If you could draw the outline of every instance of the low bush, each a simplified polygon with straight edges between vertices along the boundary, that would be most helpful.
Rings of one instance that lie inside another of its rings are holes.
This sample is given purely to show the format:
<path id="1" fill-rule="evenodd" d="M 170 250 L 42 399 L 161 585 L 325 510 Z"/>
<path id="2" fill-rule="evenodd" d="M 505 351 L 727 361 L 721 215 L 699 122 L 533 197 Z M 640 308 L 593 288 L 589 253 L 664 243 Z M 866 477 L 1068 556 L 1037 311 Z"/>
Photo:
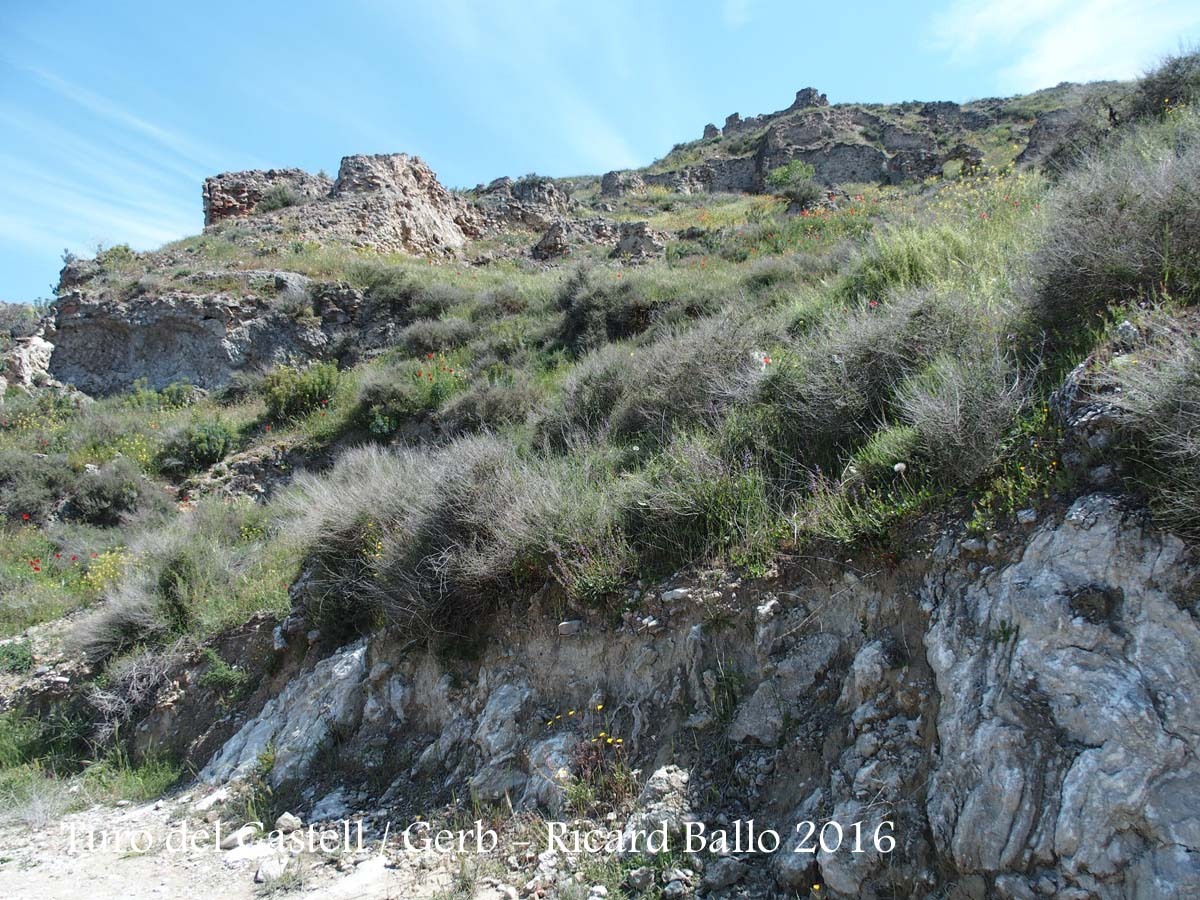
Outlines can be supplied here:
<path id="1" fill-rule="evenodd" d="M 1149 491 L 1153 508 L 1164 526 L 1200 539 L 1200 339 L 1175 330 L 1120 369 L 1118 379 L 1122 389 L 1119 398 L 1123 422 L 1128 434 L 1127 450 L 1140 465 L 1140 478 Z"/>
<path id="2" fill-rule="evenodd" d="M 205 469 L 221 461 L 234 447 L 236 438 L 232 429 L 219 419 L 193 421 L 166 443 L 160 454 L 160 467 L 166 470 L 197 471 Z"/>
<path id="3" fill-rule="evenodd" d="M 814 167 L 800 160 L 793 160 L 771 170 L 765 178 L 766 185 L 777 194 L 785 198 L 798 207 L 805 208 L 811 207 L 823 196 L 824 188 L 813 181 Z"/>
<path id="4" fill-rule="evenodd" d="M 1185 106 L 1193 106 L 1200 103 L 1200 52 L 1192 51 L 1168 56 L 1155 68 L 1144 75 L 1137 83 L 1130 102 L 1130 111 L 1133 117 L 1144 119 L 1164 118 L 1173 111 Z"/>
<path id="5" fill-rule="evenodd" d="M 1033 292 L 1032 315 L 1034 325 L 1057 335 L 1058 344 L 1077 343 L 1112 304 L 1134 302 L 1165 295 L 1192 302 L 1200 295 L 1200 112 L 1185 109 L 1165 122 L 1136 127 L 1114 146 L 1067 174 L 1046 199 L 1046 215 L 1039 246 L 1032 259 Z"/>
<path id="6" fill-rule="evenodd" d="M 310 550 L 310 580 L 304 603 L 308 618 L 326 634 L 343 637 L 388 621 L 407 633 L 422 637 L 472 634 L 487 621 L 483 614 L 507 599 L 524 579 L 535 575 L 544 580 L 562 547 L 596 546 L 594 538 L 611 519 L 596 477 L 574 466 L 523 458 L 509 441 L 486 435 L 456 440 L 435 454 L 361 449 L 347 453 L 327 479 L 301 478 L 285 504 L 298 517 L 292 534 Z"/>
<path id="7" fill-rule="evenodd" d="M 764 565 L 774 553 L 776 535 L 773 527 L 776 517 L 768 486 L 761 470 L 748 459 L 734 464 L 722 458 L 705 440 L 687 436 L 673 442 L 663 455 L 642 473 L 644 487 L 629 498 L 624 517 L 632 542 L 647 563 L 661 570 L 673 568 L 687 561 L 717 557 L 729 563 L 755 568 Z"/>
<path id="8" fill-rule="evenodd" d="M 260 201 L 256 204 L 255 211 L 262 214 L 297 205 L 302 202 L 302 198 L 286 185 L 279 184 L 269 188 L 264 192 Z"/>
<path id="9" fill-rule="evenodd" d="M 0 643 L 0 673 L 24 673 L 30 670 L 33 664 L 33 656 L 31 646 L 28 640 L 17 640 Z"/>
<path id="10" fill-rule="evenodd" d="M 409 352 L 415 355 L 445 352 L 464 346 L 476 337 L 478 330 L 472 323 L 460 318 L 451 317 L 439 319 L 418 319 L 401 332 L 399 343 Z"/>
<path id="11" fill-rule="evenodd" d="M 489 380 L 479 380 L 448 400 L 441 409 L 437 420 L 450 434 L 465 434 L 489 429 L 496 430 L 525 421 L 543 399 L 544 391 L 528 376 L 519 371 L 508 376 Z"/>
<path id="12" fill-rule="evenodd" d="M 277 421 L 304 417 L 326 404 L 333 398 L 337 387 L 339 375 L 336 365 L 332 363 L 316 363 L 305 368 L 289 366 L 279 366 L 267 373 L 262 382 L 262 389 L 269 417 Z"/>
<path id="13" fill-rule="evenodd" d="M 683 322 L 716 312 L 718 297 L 696 289 L 697 285 L 669 280 L 656 280 L 654 275 L 628 271 L 608 272 L 581 267 L 563 284 L 556 301 L 563 315 L 556 343 L 577 355 L 599 348 L 606 343 L 633 338 L 649 330 L 652 326 Z"/>
<path id="14" fill-rule="evenodd" d="M 915 429 L 920 457 L 928 465 L 931 478 L 942 486 L 968 485 L 990 468 L 996 460 L 1002 438 L 1010 430 L 1026 401 L 1027 389 L 1011 360 L 998 350 L 981 349 L 979 353 L 958 358 L 938 356 L 925 368 L 909 377 L 898 389 L 897 403 L 905 421 Z"/>
<path id="15" fill-rule="evenodd" d="M 372 261 L 360 261 L 352 265 L 347 272 L 350 282 L 364 290 L 369 301 L 388 314 L 390 318 L 402 324 L 417 318 L 437 318 L 453 307 L 466 304 L 472 298 L 468 291 L 446 282 L 430 280 L 427 274 L 416 275 L 411 268 Z"/>
<path id="16" fill-rule="evenodd" d="M 148 489 L 141 470 L 135 463 L 124 457 L 117 457 L 94 471 L 86 471 L 78 477 L 69 495 L 69 514 L 88 523 L 109 526 L 117 525 L 124 516 L 134 511 L 143 495 Z"/>
<path id="17" fill-rule="evenodd" d="M 204 498 L 167 526 L 144 532 L 130 545 L 128 558 L 135 564 L 122 568 L 117 580 L 106 587 L 104 603 L 76 625 L 71 637 L 72 646 L 97 665 L 138 646 L 161 647 L 177 639 L 201 636 L 254 612 L 286 608 L 286 578 L 276 549 L 268 545 L 267 511 L 253 502 Z"/>
<path id="18" fill-rule="evenodd" d="M 763 460 L 786 482 L 806 484 L 810 469 L 837 473 L 878 427 L 878 422 L 896 419 L 893 404 L 898 386 L 910 375 L 944 353 L 959 357 L 975 353 L 981 341 L 986 347 L 995 323 L 981 307 L 959 293 L 927 290 L 896 294 L 890 302 L 868 304 L 856 311 L 828 314 L 824 322 L 800 335 L 745 391 L 755 408 L 742 410 L 725 425 L 725 439 L 731 453 L 746 451 Z"/>
<path id="19" fill-rule="evenodd" d="M 954 269 L 970 267 L 973 263 L 971 243 L 962 230 L 948 225 L 931 227 L 899 227 L 877 235 L 839 283 L 836 292 L 844 299 L 864 302 L 884 300 L 891 291 L 920 287 L 929 284 L 938 278 L 952 275 Z"/>
<path id="20" fill-rule="evenodd" d="M 355 419 L 361 427 L 380 438 L 390 435 L 405 423 L 437 411 L 450 398 L 462 391 L 468 383 L 466 374 L 456 361 L 442 354 L 429 353 L 419 361 L 408 361 L 369 370 L 360 380 L 355 401 Z"/>
<path id="21" fill-rule="evenodd" d="M 688 328 L 672 330 L 652 344 L 636 348 L 620 344 L 609 345 L 584 357 L 564 382 L 559 402 L 546 411 L 537 424 L 538 435 L 550 446 L 564 447 L 583 438 L 628 441 L 639 438 L 655 443 L 665 442 L 675 428 L 715 424 L 733 393 L 733 385 L 766 366 L 770 356 L 755 348 L 761 334 L 725 317 L 713 317 Z"/>

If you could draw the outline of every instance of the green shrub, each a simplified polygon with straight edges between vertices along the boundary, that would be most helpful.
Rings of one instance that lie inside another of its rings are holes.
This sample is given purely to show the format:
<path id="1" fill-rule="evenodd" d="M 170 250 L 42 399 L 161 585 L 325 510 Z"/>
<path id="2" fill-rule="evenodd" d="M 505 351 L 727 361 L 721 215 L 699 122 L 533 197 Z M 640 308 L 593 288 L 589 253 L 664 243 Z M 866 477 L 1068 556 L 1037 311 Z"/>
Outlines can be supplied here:
<path id="1" fill-rule="evenodd" d="M 369 370 L 360 380 L 355 403 L 355 418 L 360 426 L 380 437 L 391 435 L 406 422 L 420 418 L 439 409 L 447 400 L 466 388 L 467 379 L 462 367 L 443 354 L 427 354 L 423 360 L 405 362 L 389 367 Z"/>
<path id="2" fill-rule="evenodd" d="M 690 328 L 672 330 L 656 342 L 637 348 L 614 343 L 585 356 L 566 379 L 559 400 L 536 424 L 540 439 L 551 446 L 563 447 L 583 438 L 602 438 L 625 441 L 641 438 L 654 443 L 667 441 L 673 429 L 714 423 L 732 393 L 732 386 L 763 365 L 768 356 L 755 348 L 757 335 L 752 330 L 722 316 L 702 321 Z"/>
<path id="3" fill-rule="evenodd" d="M 18 640 L 0 644 L 0 672 L 15 673 L 24 673 L 30 670 L 33 664 L 33 657 L 31 645 L 28 640 Z"/>
<path id="4" fill-rule="evenodd" d="M 261 199 L 254 208 L 257 213 L 265 213 L 297 205 L 302 202 L 302 198 L 287 185 L 277 184 L 265 190 Z"/>
<path id="5" fill-rule="evenodd" d="M 445 352 L 464 346 L 476 337 L 478 329 L 467 320 L 452 317 L 440 319 L 419 319 L 404 329 L 400 336 L 400 344 L 411 353 L 417 355 Z"/>
<path id="6" fill-rule="evenodd" d="M 470 299 L 470 292 L 446 282 L 429 280 L 428 273 L 414 274 L 411 268 L 372 261 L 359 261 L 348 269 L 349 280 L 364 290 L 369 301 L 396 322 L 403 324 L 417 318 L 437 318 L 453 307 L 467 303 Z"/>
<path id="7" fill-rule="evenodd" d="M 65 455 L 39 456 L 17 450 L 0 450 L 0 507 L 5 517 L 12 521 L 40 523 L 46 521 L 56 509 L 58 501 L 71 489 L 77 477 L 69 465 Z"/>
<path id="8" fill-rule="evenodd" d="M 438 418 L 441 425 L 452 434 L 463 434 L 489 429 L 497 430 L 525 421 L 537 406 L 544 393 L 525 373 L 519 371 L 506 377 L 476 382 L 452 397 L 442 406 Z"/>
<path id="9" fill-rule="evenodd" d="M 817 202 L 823 194 L 823 188 L 813 181 L 814 167 L 800 160 L 791 160 L 790 162 L 772 169 L 765 178 L 766 185 L 775 193 L 784 197 L 801 208 L 808 208 Z"/>
<path id="10" fill-rule="evenodd" d="M 742 565 L 761 566 L 774 554 L 776 514 L 762 472 L 748 460 L 732 464 L 720 457 L 705 441 L 693 438 L 678 439 L 643 473 L 644 487 L 629 499 L 624 518 L 633 544 L 648 562 L 658 568 L 672 568 L 688 562 L 713 558 Z"/>
<path id="11" fill-rule="evenodd" d="M 117 583 L 106 588 L 104 602 L 72 630 L 71 645 L 95 664 L 140 646 L 159 647 L 187 635 L 204 635 L 259 611 L 278 610 L 286 605 L 285 572 L 281 570 L 278 556 L 266 542 L 265 510 L 254 502 L 206 498 L 197 502 L 189 513 L 160 528 L 141 534 L 130 546 L 130 555 L 137 563 L 124 572 Z"/>
<path id="12" fill-rule="evenodd" d="M 1137 82 L 1130 105 L 1133 117 L 1146 119 L 1163 118 L 1173 111 L 1185 106 L 1193 106 L 1200 103 L 1200 52 L 1193 51 L 1168 56 L 1159 66 L 1147 73 Z"/>
<path id="13" fill-rule="evenodd" d="M 69 495 L 69 510 L 72 516 L 92 524 L 111 526 L 119 524 L 123 515 L 134 512 L 147 488 L 142 472 L 135 463 L 124 457 L 117 457 L 93 472 L 86 472 L 77 477 Z"/>
<path id="14" fill-rule="evenodd" d="M 336 365 L 332 363 L 316 363 L 305 368 L 282 366 L 272 369 L 263 379 L 262 388 L 268 414 L 274 420 L 296 419 L 306 416 L 332 400 L 338 384 L 339 375 Z"/>
<path id="15" fill-rule="evenodd" d="M 890 484 L 905 478 L 919 478 L 922 466 L 920 458 L 920 432 L 912 425 L 895 425 L 877 430 L 854 454 L 845 475 L 845 480 L 875 486 Z M 903 465 L 898 472 L 897 465 Z"/>
<path id="16" fill-rule="evenodd" d="M 202 654 L 208 667 L 200 677 L 199 682 L 201 686 L 211 689 L 222 695 L 232 699 L 237 699 L 245 695 L 251 687 L 251 677 L 244 669 L 228 664 L 214 649 L 204 647 Z"/>
<path id="17" fill-rule="evenodd" d="M 1122 391 L 1116 397 L 1127 434 L 1126 449 L 1139 465 L 1139 476 L 1149 491 L 1153 508 L 1164 525 L 1192 537 L 1200 537 L 1200 338 L 1172 331 L 1122 366 L 1117 376 Z"/>
<path id="18" fill-rule="evenodd" d="M 963 355 L 975 352 L 979 340 L 986 340 L 991 326 L 985 312 L 967 298 L 954 292 L 915 291 L 897 295 L 889 302 L 871 305 L 852 312 L 828 315 L 824 323 L 802 334 L 747 390 L 758 411 L 743 411 L 726 426 L 726 442 L 731 451 L 746 451 L 766 461 L 785 482 L 807 483 L 809 469 L 838 473 L 854 452 L 890 415 L 895 391 L 905 377 L 941 354 Z"/>
<path id="19" fill-rule="evenodd" d="M 602 607 L 625 587 L 636 572 L 637 557 L 622 532 L 611 525 L 591 543 L 577 543 L 565 549 L 555 546 L 551 549 L 555 560 L 551 568 L 553 575 L 571 600 L 591 607 Z"/>
<path id="20" fill-rule="evenodd" d="M 1032 260 L 1034 325 L 1056 334 L 1060 344 L 1078 343 L 1089 327 L 1096 326 L 1108 306 L 1166 295 L 1190 302 L 1200 296 L 1200 150 L 1200 112 L 1187 109 L 1165 121 L 1135 128 L 1114 147 L 1067 174 L 1045 200 L 1046 217 L 1040 244 Z"/>
<path id="21" fill-rule="evenodd" d="M 883 301 L 891 291 L 920 287 L 953 273 L 955 269 L 965 269 L 973 265 L 973 246 L 961 229 L 946 225 L 894 228 L 873 238 L 866 251 L 837 285 L 837 295 L 849 301 Z"/>
<path id="22" fill-rule="evenodd" d="M 168 442 L 161 453 L 163 469 L 177 468 L 187 471 L 198 471 L 219 463 L 234 448 L 235 438 L 234 431 L 221 420 L 190 422 L 174 440 Z"/>
<path id="23" fill-rule="evenodd" d="M 565 281 L 556 298 L 563 317 L 557 336 L 557 344 L 579 355 L 608 343 L 637 337 L 655 325 L 698 318 L 716 311 L 716 297 L 696 289 L 696 285 L 657 280 L 654 275 L 625 270 L 616 272 L 580 267 Z"/>
<path id="24" fill-rule="evenodd" d="M 101 247 L 97 249 L 95 260 L 104 270 L 122 270 L 127 268 L 137 261 L 137 255 L 128 244 L 122 243 L 106 248 Z"/>
<path id="25" fill-rule="evenodd" d="M 910 376 L 898 390 L 897 403 L 906 422 L 916 430 L 921 455 L 928 464 L 933 481 L 948 486 L 969 484 L 989 469 L 996 460 L 1002 438 L 1009 431 L 1023 407 L 1027 396 L 1027 389 L 1011 361 L 999 351 L 982 349 L 979 353 L 957 358 L 939 355 L 924 369 Z"/>

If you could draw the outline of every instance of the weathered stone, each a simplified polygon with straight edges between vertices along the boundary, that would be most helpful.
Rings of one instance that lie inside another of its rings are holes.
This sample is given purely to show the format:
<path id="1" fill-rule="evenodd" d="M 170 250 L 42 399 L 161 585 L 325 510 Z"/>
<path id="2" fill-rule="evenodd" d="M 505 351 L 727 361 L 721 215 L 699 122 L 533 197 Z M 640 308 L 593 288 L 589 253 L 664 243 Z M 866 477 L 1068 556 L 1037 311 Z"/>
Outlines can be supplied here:
<path id="1" fill-rule="evenodd" d="M 244 778 L 256 769 L 260 757 L 269 747 L 273 748 L 274 764 L 267 778 L 276 787 L 288 778 L 301 776 L 333 729 L 354 727 L 361 715 L 365 674 L 365 644 L 361 641 L 318 663 L 309 671 L 291 681 L 278 695 L 267 702 L 258 715 L 242 726 L 200 773 L 199 780 L 210 783 L 223 783 L 235 778 Z"/>
<path id="2" fill-rule="evenodd" d="M 1188 799 L 1200 793 L 1200 766 L 1191 750 L 1200 738 L 1200 675 L 1189 661 L 1200 657 L 1200 627 L 1174 600 L 1189 577 L 1182 543 L 1176 538 L 1123 527 L 1123 515 L 1114 500 L 1096 496 L 1078 500 L 1060 527 L 1046 526 L 1034 534 L 1020 559 L 993 579 L 951 586 L 928 585 L 936 610 L 925 644 L 943 697 L 937 725 L 943 749 L 929 789 L 928 817 L 939 846 L 962 871 L 997 872 L 1033 864 L 1054 866 L 1075 885 L 1103 897 L 1180 896 L 1200 892 L 1200 870 L 1178 860 L 1200 850 L 1200 814 Z M 1092 623 L 1071 610 L 1072 593 L 1098 583 L 1122 594 L 1123 602 L 1108 610 L 1108 617 Z M 1010 624 L 1000 639 L 994 636 L 1001 620 Z"/>
<path id="3" fill-rule="evenodd" d="M 205 179 L 202 190 L 205 227 L 224 220 L 252 215 L 258 211 L 259 204 L 273 191 L 279 191 L 295 204 L 305 203 L 328 195 L 332 184 L 326 176 L 312 175 L 299 169 L 284 169 L 256 170 L 224 173 Z"/>
<path id="4" fill-rule="evenodd" d="M 618 242 L 611 255 L 615 257 L 622 257 L 637 261 L 641 261 L 661 257 L 665 252 L 665 236 L 655 231 L 646 222 L 620 223 Z"/>
<path id="5" fill-rule="evenodd" d="M 284 834 L 287 834 L 298 830 L 303 827 L 303 823 L 300 818 L 289 812 L 283 812 L 276 820 L 274 824 L 274 830 Z"/>
<path id="6" fill-rule="evenodd" d="M 662 826 L 666 827 L 668 834 L 675 834 L 682 831 L 685 822 L 690 821 L 692 817 L 691 807 L 687 792 L 689 772 L 677 766 L 669 765 L 656 770 L 647 780 L 640 793 L 623 831 L 627 847 L 636 835 L 643 834 Z"/>
<path id="7" fill-rule="evenodd" d="M 32 387 L 45 381 L 50 377 L 49 368 L 54 349 L 53 345 L 37 334 L 27 337 L 17 339 L 13 346 L 3 357 L 3 364 L 0 368 L 0 384 L 6 381 L 9 385 L 23 387 Z"/>
<path id="8" fill-rule="evenodd" d="M 616 171 L 612 171 L 605 174 L 601 180 L 600 195 L 604 197 L 618 197 L 630 193 L 638 192 L 644 189 L 645 183 L 640 175 L 636 173 Z"/>
<path id="9" fill-rule="evenodd" d="M 754 741 L 764 746 L 774 746 L 779 742 L 787 714 L 807 702 L 806 692 L 835 657 L 841 644 L 835 635 L 818 633 L 800 643 L 792 653 L 780 663 L 771 677 L 761 682 L 751 697 L 742 703 L 729 731 L 730 739 L 737 742 Z"/>

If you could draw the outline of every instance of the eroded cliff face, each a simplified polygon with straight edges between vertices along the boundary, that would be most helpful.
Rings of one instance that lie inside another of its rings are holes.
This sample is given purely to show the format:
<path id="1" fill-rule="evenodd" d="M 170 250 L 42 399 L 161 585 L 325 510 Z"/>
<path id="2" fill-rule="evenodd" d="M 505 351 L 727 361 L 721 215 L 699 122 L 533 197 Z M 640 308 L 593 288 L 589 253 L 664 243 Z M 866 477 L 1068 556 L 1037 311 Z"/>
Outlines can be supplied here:
<path id="1" fill-rule="evenodd" d="M 1200 641 L 1195 558 L 1176 537 L 1156 532 L 1110 497 L 1092 494 L 1064 511 L 983 542 L 947 533 L 928 556 L 891 566 L 875 560 L 798 564 L 759 582 L 738 582 L 715 574 L 654 587 L 635 599 L 619 627 L 587 616 L 565 621 L 532 597 L 472 662 L 454 661 L 384 631 L 323 656 L 319 639 L 289 620 L 276 631 L 276 653 L 299 664 L 287 684 L 246 719 L 203 767 L 201 780 L 215 787 L 253 775 L 269 748 L 275 759 L 267 777 L 308 820 L 362 814 L 369 822 L 404 821 L 456 796 L 495 800 L 569 819 L 568 787 L 601 731 L 642 774 L 642 796 L 610 826 L 628 829 L 661 819 L 702 821 L 708 829 L 749 818 L 780 833 L 787 844 L 772 855 L 688 856 L 699 897 L 789 897 L 820 883 L 824 897 L 1182 898 L 1200 894 L 1200 766 L 1195 751 L 1200 733 Z M 865 835 L 891 821 L 896 849 L 797 853 L 797 822 L 862 822 Z M 518 864 L 508 878 L 527 895 L 569 880 L 569 859 Z M 189 734 L 166 703 L 141 725 L 142 746 L 164 741 L 186 751 Z"/>

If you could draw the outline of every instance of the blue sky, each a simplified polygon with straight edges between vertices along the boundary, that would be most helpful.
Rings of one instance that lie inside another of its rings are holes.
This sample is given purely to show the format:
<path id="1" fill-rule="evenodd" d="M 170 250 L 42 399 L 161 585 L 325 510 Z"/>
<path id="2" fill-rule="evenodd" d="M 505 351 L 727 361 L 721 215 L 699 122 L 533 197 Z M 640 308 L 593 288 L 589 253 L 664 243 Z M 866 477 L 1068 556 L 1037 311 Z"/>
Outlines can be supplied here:
<path id="1" fill-rule="evenodd" d="M 335 172 L 342 154 L 404 151 L 422 156 L 449 186 L 471 186 L 504 174 L 582 174 L 647 163 L 735 110 L 746 116 L 786 107 L 798 88 L 813 84 L 836 101 L 960 100 L 1025 91 L 1067 80 L 1131 77 L 1162 55 L 1200 38 L 1200 4 L 1193 0 L 927 0 L 912 3 L 763 0 L 552 2 L 343 0 L 337 3 L 208 0 L 202 3 L 0 1 L 0 300 L 27 300 L 48 294 L 64 248 L 89 256 L 99 242 L 149 248 L 201 229 L 201 180 L 220 171 L 276 166 Z"/>

